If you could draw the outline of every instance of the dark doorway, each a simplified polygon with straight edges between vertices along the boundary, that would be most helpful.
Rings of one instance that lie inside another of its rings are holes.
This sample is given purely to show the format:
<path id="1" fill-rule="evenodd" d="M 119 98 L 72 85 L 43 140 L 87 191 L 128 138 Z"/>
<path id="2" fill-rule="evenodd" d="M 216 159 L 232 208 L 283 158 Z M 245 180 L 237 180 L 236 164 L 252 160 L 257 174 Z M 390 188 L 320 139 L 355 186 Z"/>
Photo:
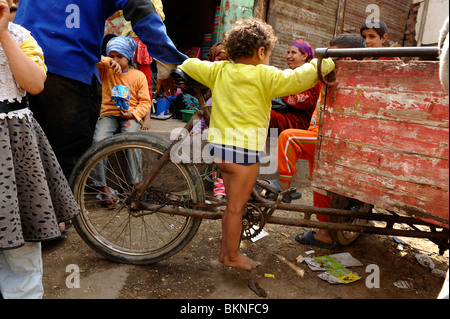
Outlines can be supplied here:
<path id="1" fill-rule="evenodd" d="M 163 2 L 164 12 L 166 17 L 165 22 L 169 36 L 181 52 L 186 52 L 193 47 L 202 47 L 205 34 L 213 33 L 216 8 L 220 6 L 222 0 L 191 0 L 187 1 L 173 0 L 164 0 Z"/>

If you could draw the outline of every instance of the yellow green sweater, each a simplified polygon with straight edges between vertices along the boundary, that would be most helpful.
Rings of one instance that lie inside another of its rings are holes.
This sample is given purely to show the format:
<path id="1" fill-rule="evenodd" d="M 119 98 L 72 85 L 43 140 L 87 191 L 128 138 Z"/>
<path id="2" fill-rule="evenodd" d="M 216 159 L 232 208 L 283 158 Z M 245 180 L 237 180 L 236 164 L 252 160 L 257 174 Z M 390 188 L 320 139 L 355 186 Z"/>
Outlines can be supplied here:
<path id="1" fill-rule="evenodd" d="M 210 88 L 212 92 L 212 111 L 209 129 L 208 142 L 223 145 L 235 146 L 246 149 L 260 151 L 264 150 L 269 125 L 271 105 L 271 100 L 276 97 L 294 94 L 308 90 L 319 82 L 317 71 L 317 58 L 294 70 L 280 70 L 274 67 L 260 64 L 256 66 L 236 63 L 226 61 L 216 62 L 201 61 L 197 59 L 188 59 L 179 67 L 195 80 Z M 323 59 L 322 69 L 324 76 L 334 70 L 335 65 L 331 59 Z"/>

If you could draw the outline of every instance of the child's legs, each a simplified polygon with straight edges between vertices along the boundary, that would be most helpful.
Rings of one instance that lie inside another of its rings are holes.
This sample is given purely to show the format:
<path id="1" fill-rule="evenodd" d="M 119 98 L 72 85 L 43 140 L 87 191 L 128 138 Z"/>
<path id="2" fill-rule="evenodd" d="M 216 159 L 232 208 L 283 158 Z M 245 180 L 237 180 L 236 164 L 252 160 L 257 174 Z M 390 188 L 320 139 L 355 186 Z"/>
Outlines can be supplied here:
<path id="1" fill-rule="evenodd" d="M 219 197 L 220 196 L 224 197 L 226 196 L 224 184 L 223 179 L 219 178 L 217 178 L 215 182 L 214 181 L 213 193 L 215 197 Z"/>
<path id="2" fill-rule="evenodd" d="M 313 192 L 313 202 L 315 207 L 330 208 L 331 206 L 331 197 L 315 192 Z M 316 216 L 318 220 L 323 222 L 327 222 L 329 221 L 329 217 L 330 216 L 326 215 L 317 214 Z"/>
<path id="3" fill-rule="evenodd" d="M 120 123 L 120 118 L 112 116 L 106 115 L 100 117 L 97 122 L 94 135 L 93 142 L 94 144 L 99 142 L 111 136 L 113 136 L 119 127 Z M 94 169 L 90 175 L 91 179 L 90 185 L 97 187 L 106 186 L 105 168 L 107 164 L 106 160 L 102 160 Z"/>
<path id="4" fill-rule="evenodd" d="M 330 208 L 331 206 L 331 197 L 318 193 L 313 191 L 313 204 L 315 207 Z M 329 217 L 330 216 L 326 215 L 317 214 L 316 216 L 318 220 L 323 222 L 327 222 L 329 221 Z M 314 161 L 314 159 L 313 159 L 309 161 L 310 173 L 310 177 L 312 180 L 313 175 Z"/>
<path id="5" fill-rule="evenodd" d="M 140 182 L 142 178 L 142 165 L 141 150 L 127 150 L 127 174 L 128 182 L 132 185 L 136 184 Z M 121 126 L 121 133 L 135 133 L 141 131 L 141 124 L 134 120 L 128 120 L 126 121 L 122 121 Z"/>
<path id="6" fill-rule="evenodd" d="M 248 258 L 244 261 L 239 251 L 239 246 L 242 228 L 242 218 L 246 204 L 250 196 L 258 174 L 259 165 L 255 164 L 248 166 L 232 163 L 224 162 L 226 163 L 216 163 L 221 170 L 227 196 L 227 206 L 222 221 L 222 247 L 220 259 L 227 265 L 242 268 L 250 269 L 256 266 L 252 260 Z M 237 261 L 237 265 L 232 263 Z"/>
<path id="7" fill-rule="evenodd" d="M 278 170 L 280 182 L 291 182 L 297 170 L 295 166 L 296 162 L 300 159 L 309 160 L 314 159 L 314 155 L 317 138 L 317 133 L 310 131 L 294 129 L 288 129 L 281 133 L 278 139 Z"/>
<path id="8" fill-rule="evenodd" d="M 96 125 L 94 134 L 93 141 L 94 144 L 99 142 L 109 137 L 114 135 L 114 134 L 118 129 L 120 125 L 121 121 L 121 118 L 119 117 L 108 115 L 104 115 L 99 118 Z"/>
<path id="9" fill-rule="evenodd" d="M 43 287 L 42 282 L 43 268 L 41 250 L 41 243 L 27 243 L 23 246 L 19 248 L 10 250 L 0 251 L 0 291 L 4 299 L 42 299 L 43 295 Z"/>
<path id="10" fill-rule="evenodd" d="M 292 129 L 290 130 L 285 130 L 280 134 L 278 142 L 278 168 L 280 183 L 291 183 L 293 176 L 297 171 L 295 165 L 299 158 L 300 159 L 309 160 L 310 177 L 312 178 L 313 174 L 315 149 L 317 140 L 317 132 Z M 313 192 L 314 207 L 322 207 L 329 208 L 331 205 L 331 198 L 325 195 Z M 317 214 L 318 220 L 326 222 L 329 221 L 329 216 Z"/>

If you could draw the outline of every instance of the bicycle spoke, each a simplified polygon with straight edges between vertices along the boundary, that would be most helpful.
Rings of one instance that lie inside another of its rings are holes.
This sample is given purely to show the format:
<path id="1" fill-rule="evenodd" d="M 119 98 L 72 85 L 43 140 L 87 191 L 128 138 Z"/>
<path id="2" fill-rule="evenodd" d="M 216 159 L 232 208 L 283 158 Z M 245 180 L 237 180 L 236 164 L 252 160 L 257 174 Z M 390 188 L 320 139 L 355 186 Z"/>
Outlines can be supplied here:
<path id="1" fill-rule="evenodd" d="M 77 178 L 82 184 L 78 187 L 76 196 L 82 208 L 79 225 L 85 240 L 101 253 L 105 254 L 114 259 L 117 254 L 130 261 L 138 260 L 139 262 L 156 260 L 172 254 L 186 244 L 197 230 L 201 220 L 181 216 L 149 211 L 133 211 L 128 207 L 127 198 L 135 187 L 151 169 L 163 153 L 164 149 L 153 146 L 154 140 L 146 141 L 147 135 L 135 135 L 115 138 L 121 141 L 120 145 L 109 145 L 99 149 L 98 153 L 84 160 L 87 166 L 81 171 L 82 178 Z M 162 169 L 140 199 L 154 205 L 187 206 L 183 201 L 204 201 L 204 192 L 203 185 L 194 185 L 194 181 L 201 180 L 198 171 L 185 166 L 169 162 Z M 104 205 L 107 199 L 116 196 L 120 202 L 114 207 L 108 207 Z M 107 187 L 115 194 L 103 193 L 101 187 Z"/>

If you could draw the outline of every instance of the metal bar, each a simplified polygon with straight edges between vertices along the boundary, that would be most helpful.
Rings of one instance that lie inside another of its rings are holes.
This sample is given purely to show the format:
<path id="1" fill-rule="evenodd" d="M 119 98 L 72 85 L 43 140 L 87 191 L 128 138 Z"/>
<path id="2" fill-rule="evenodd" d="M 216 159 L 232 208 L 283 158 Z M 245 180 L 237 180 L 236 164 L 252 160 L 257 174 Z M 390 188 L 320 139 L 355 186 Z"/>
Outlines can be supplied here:
<path id="1" fill-rule="evenodd" d="M 288 210 L 292 212 L 307 214 L 319 214 L 347 218 L 353 218 L 365 220 L 370 220 L 395 223 L 404 224 L 419 225 L 431 227 L 435 227 L 435 225 L 431 223 L 409 217 L 388 215 L 384 214 L 365 213 L 355 212 L 348 210 L 299 205 L 293 204 L 279 203 L 276 208 L 282 210 Z M 223 211 L 209 210 L 202 210 L 179 207 L 167 206 L 161 207 L 158 205 L 139 202 L 138 208 L 142 210 L 155 211 L 163 213 L 179 215 L 189 217 L 209 219 L 221 219 L 223 215 Z M 301 226 L 299 223 L 306 226 L 311 221 L 304 218 L 302 219 L 285 219 L 291 223 L 287 225 L 296 225 Z M 271 205 L 259 203 L 254 203 L 254 205 L 260 208 L 268 207 L 271 208 Z M 270 216 L 268 222 L 272 224 L 272 217 L 274 221 L 283 219 L 279 217 Z M 208 209 L 207 205 L 202 204 L 202 207 Z M 348 227 L 346 223 L 344 227 Z"/>
<path id="2" fill-rule="evenodd" d="M 403 216 L 396 216 L 384 214 L 367 213 L 355 212 L 348 210 L 329 208 L 325 208 L 310 206 L 301 205 L 295 204 L 279 203 L 276 209 L 283 210 L 294 212 L 309 214 L 318 214 L 348 218 L 355 218 L 359 219 L 380 221 L 389 222 L 409 224 L 416 225 L 420 225 L 432 227 L 432 226 L 436 227 L 436 225 L 432 223 L 411 217 Z M 267 207 L 267 204 L 256 203 L 255 205 L 259 207 Z"/>
<path id="3" fill-rule="evenodd" d="M 154 212 L 170 214 L 179 215 L 183 216 L 196 218 L 213 219 L 221 219 L 223 215 L 224 211 L 210 211 L 191 209 L 181 207 L 167 206 L 160 207 L 160 205 L 150 204 L 140 201 L 138 205 L 138 210 L 146 210 L 151 211 L 149 214 L 154 211 Z"/>
<path id="4" fill-rule="evenodd" d="M 443 232 L 432 232 L 412 230 L 402 230 L 390 228 L 385 228 L 369 226 L 347 224 L 315 221 L 311 220 L 302 220 L 290 218 L 272 216 L 266 223 L 284 225 L 326 229 L 331 230 L 350 231 L 362 233 L 367 233 L 384 235 L 388 235 L 423 238 L 436 239 L 444 239 L 448 240 L 449 234 L 448 230 L 444 230 Z"/>
<path id="5" fill-rule="evenodd" d="M 360 225 L 354 225 L 349 223 L 329 222 L 324 222 L 312 220 L 308 218 L 291 218 L 275 216 L 270 216 L 266 223 L 274 224 L 303 227 L 324 229 L 342 231 L 348 231 L 375 234 L 422 238 L 427 238 L 434 241 L 439 245 L 447 243 L 449 236 L 449 229 L 444 229 L 440 232 L 434 231 L 433 227 L 431 231 L 422 231 L 417 229 L 413 230 L 405 230 L 395 229 L 390 226 L 394 223 L 413 222 L 413 224 L 428 224 L 412 218 L 380 214 L 366 213 L 360 213 L 335 209 L 323 209 L 328 211 L 321 211 L 322 214 L 336 215 L 341 216 L 343 213 L 345 217 L 357 217 L 361 219 L 387 221 L 388 223 L 385 227 L 379 227 Z M 163 213 L 179 215 L 189 217 L 217 220 L 223 218 L 224 211 L 208 211 L 169 206 L 161 207 L 156 205 L 140 202 L 140 209 L 143 209 Z M 316 207 L 303 206 L 311 208 L 309 210 L 316 210 Z M 303 207 L 299 205 L 293 205 L 286 204 L 286 205 Z M 264 208 L 268 206 L 260 203 Z M 395 221 L 390 223 L 390 219 Z M 281 206 L 277 208 L 283 209 Z"/>
<path id="6" fill-rule="evenodd" d="M 403 47 L 369 48 L 360 48 L 338 49 L 318 48 L 315 50 L 315 54 L 316 58 L 341 57 L 363 58 L 364 57 L 426 57 L 435 58 L 439 56 L 439 49 L 436 45 L 432 47 Z"/>

